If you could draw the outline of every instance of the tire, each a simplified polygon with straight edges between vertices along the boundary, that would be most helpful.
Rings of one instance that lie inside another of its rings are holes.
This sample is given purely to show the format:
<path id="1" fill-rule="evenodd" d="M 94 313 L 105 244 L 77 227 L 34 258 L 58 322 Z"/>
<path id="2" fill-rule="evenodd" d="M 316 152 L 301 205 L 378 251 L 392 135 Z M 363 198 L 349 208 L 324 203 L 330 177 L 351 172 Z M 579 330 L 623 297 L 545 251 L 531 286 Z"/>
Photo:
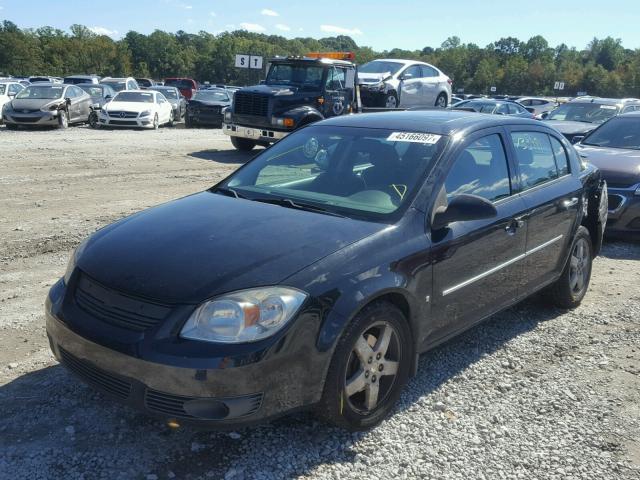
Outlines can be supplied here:
<path id="1" fill-rule="evenodd" d="M 388 302 L 377 302 L 367 306 L 353 319 L 338 342 L 327 375 L 323 395 L 318 408 L 318 414 L 329 423 L 352 431 L 366 430 L 378 424 L 390 413 L 409 377 L 414 349 L 407 320 L 398 308 Z M 383 339 L 388 336 L 385 348 Z"/>
<path id="2" fill-rule="evenodd" d="M 231 136 L 231 140 L 232 144 L 238 151 L 248 152 L 254 149 L 257 144 L 257 142 L 243 138 Z"/>
<path id="3" fill-rule="evenodd" d="M 159 118 L 157 112 L 154 117 L 153 124 L 153 128 L 154 130 L 158 130 L 159 126 Z"/>
<path id="4" fill-rule="evenodd" d="M 436 107 L 442 108 L 446 108 L 448 104 L 447 100 L 447 96 L 446 93 L 440 93 L 437 98 L 435 104 Z"/>
<path id="5" fill-rule="evenodd" d="M 12 131 L 18 130 L 18 126 L 16 124 L 6 123 L 6 128 L 9 130 L 14 130 Z"/>
<path id="6" fill-rule="evenodd" d="M 193 124 L 190 116 L 189 115 L 185 115 L 185 128 L 192 128 L 193 126 Z"/>
<path id="7" fill-rule="evenodd" d="M 67 129 L 69 125 L 69 120 L 68 113 L 64 110 L 60 110 L 58 117 L 58 128 L 61 129 Z"/>
<path id="8" fill-rule="evenodd" d="M 92 111 L 89 116 L 88 118 L 88 122 L 91 128 L 95 129 L 99 128 L 99 124 L 98 117 L 97 113 L 94 111 Z"/>
<path id="9" fill-rule="evenodd" d="M 593 249 L 590 235 L 588 230 L 584 226 L 580 226 L 577 231 L 571 246 L 570 254 L 560 278 L 546 289 L 544 293 L 549 301 L 560 308 L 569 309 L 575 308 L 580 304 L 588 289 L 592 267 L 593 253 Z"/>
<path id="10" fill-rule="evenodd" d="M 386 108 L 398 108 L 399 104 L 398 97 L 396 93 L 397 92 L 389 92 L 385 97 L 383 101 L 383 107 Z"/>
<path id="11" fill-rule="evenodd" d="M 173 109 L 170 114 L 168 125 L 170 127 L 174 127 L 175 123 L 175 119 Z"/>

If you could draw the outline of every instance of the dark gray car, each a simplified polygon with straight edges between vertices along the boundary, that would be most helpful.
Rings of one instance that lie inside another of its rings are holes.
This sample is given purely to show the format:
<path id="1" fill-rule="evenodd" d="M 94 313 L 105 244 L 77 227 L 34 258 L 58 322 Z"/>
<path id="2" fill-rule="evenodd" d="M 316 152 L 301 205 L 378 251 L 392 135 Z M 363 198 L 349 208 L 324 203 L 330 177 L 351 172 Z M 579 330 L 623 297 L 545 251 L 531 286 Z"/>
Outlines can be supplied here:
<path id="1" fill-rule="evenodd" d="M 523 106 L 516 102 L 504 100 L 484 99 L 475 99 L 471 100 L 465 100 L 457 103 L 451 108 L 455 110 L 460 110 L 491 114 L 504 115 L 522 118 L 527 118 L 531 119 L 535 116 Z"/>
<path id="2" fill-rule="evenodd" d="M 640 235 L 640 113 L 629 113 L 611 119 L 590 133 L 576 145 L 576 149 L 582 158 L 598 167 L 608 185 L 609 214 L 607 224 L 607 233 L 611 234 Z"/>
<path id="3" fill-rule="evenodd" d="M 185 98 L 176 87 L 166 86 L 152 86 L 147 88 L 149 90 L 154 90 L 162 93 L 172 106 L 174 114 L 174 118 L 176 122 L 181 121 L 185 115 L 187 107 L 187 102 Z"/>
<path id="4" fill-rule="evenodd" d="M 19 125 L 32 126 L 57 126 L 61 128 L 67 128 L 69 124 L 88 122 L 92 107 L 92 101 L 90 96 L 78 86 L 54 83 L 40 83 L 30 86 L 19 92 L 12 101 L 5 105 L 3 112 L 3 119 L 8 129 L 16 129 Z"/>
<path id="5" fill-rule="evenodd" d="M 99 110 L 115 96 L 116 92 L 109 85 L 103 84 L 90 84 L 79 84 L 78 86 L 91 96 L 92 102 L 92 111 L 89 117 L 89 123 L 92 128 L 98 128 L 98 114 Z"/>

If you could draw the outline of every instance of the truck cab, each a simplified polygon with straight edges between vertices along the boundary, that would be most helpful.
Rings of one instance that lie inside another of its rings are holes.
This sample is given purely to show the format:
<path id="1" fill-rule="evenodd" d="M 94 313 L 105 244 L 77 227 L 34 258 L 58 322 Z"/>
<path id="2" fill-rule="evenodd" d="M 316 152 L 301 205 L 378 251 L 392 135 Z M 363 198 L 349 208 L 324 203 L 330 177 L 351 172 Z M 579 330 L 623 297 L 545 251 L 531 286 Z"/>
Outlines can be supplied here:
<path id="1" fill-rule="evenodd" d="M 296 129 L 313 122 L 335 116 L 351 113 L 357 109 L 355 84 L 356 70 L 352 53 L 313 53 L 303 57 L 279 57 L 272 60 L 269 65 L 266 79 L 258 85 L 246 87 L 236 91 L 232 106 L 226 110 L 224 115 L 223 132 L 231 137 L 232 143 L 237 150 L 250 151 L 257 145 L 267 145 L 277 141 Z"/>

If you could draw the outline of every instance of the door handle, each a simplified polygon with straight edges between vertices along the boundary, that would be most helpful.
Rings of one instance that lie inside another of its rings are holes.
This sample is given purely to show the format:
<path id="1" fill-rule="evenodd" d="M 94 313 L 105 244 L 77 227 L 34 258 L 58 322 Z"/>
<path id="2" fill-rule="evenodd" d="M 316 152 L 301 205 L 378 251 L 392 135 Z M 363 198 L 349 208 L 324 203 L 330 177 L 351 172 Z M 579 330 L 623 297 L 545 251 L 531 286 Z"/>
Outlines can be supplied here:
<path id="1" fill-rule="evenodd" d="M 573 198 L 565 200 L 562 201 L 562 206 L 566 209 L 567 209 L 574 206 L 578 204 L 579 199 L 577 197 L 573 197 Z"/>
<path id="2" fill-rule="evenodd" d="M 520 228 L 524 227 L 525 223 L 523 217 L 518 217 L 510 220 L 505 229 L 506 232 L 511 235 L 515 234 L 518 228 Z"/>

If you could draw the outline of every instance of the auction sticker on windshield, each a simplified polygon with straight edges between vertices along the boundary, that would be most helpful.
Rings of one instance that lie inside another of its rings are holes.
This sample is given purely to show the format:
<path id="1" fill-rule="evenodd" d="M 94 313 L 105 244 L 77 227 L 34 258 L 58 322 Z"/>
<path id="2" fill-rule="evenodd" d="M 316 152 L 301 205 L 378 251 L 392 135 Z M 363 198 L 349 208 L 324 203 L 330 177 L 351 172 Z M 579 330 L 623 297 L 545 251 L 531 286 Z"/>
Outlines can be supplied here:
<path id="1" fill-rule="evenodd" d="M 392 132 L 387 139 L 387 141 L 391 141 L 410 142 L 415 143 L 434 144 L 438 142 L 441 137 L 440 135 L 424 133 L 406 132 Z"/>

